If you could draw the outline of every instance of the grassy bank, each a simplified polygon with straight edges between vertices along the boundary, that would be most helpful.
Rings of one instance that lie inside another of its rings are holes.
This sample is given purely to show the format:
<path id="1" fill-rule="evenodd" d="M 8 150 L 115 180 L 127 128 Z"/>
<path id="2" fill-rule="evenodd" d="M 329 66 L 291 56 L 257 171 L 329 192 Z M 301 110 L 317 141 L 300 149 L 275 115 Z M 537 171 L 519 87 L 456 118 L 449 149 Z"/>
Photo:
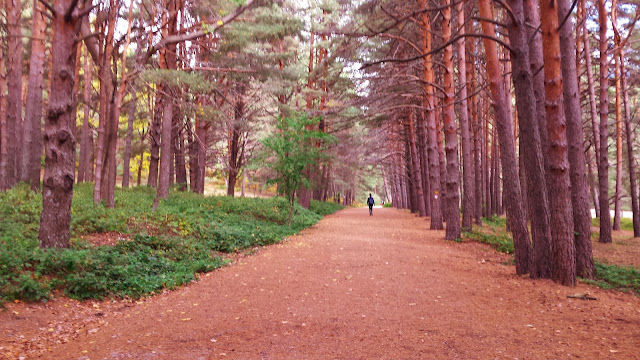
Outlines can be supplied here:
<path id="1" fill-rule="evenodd" d="M 581 279 L 583 282 L 595 285 L 604 289 L 612 289 L 627 292 L 631 291 L 640 297 L 640 269 L 629 266 L 625 266 L 613 264 L 606 264 L 595 259 L 594 263 L 595 271 L 595 277 L 593 280 Z M 464 239 L 485 243 L 502 253 L 513 254 L 514 250 L 512 236 L 506 229 L 506 219 L 499 217 L 493 217 L 489 218 L 483 218 L 484 227 L 480 227 L 474 226 L 474 230 L 463 235 Z M 623 222 L 623 231 L 625 226 Z"/>
<path id="2" fill-rule="evenodd" d="M 191 193 L 173 193 L 167 201 L 161 201 L 156 212 L 151 212 L 155 190 L 144 187 L 116 190 L 114 210 L 92 204 L 92 185 L 86 184 L 76 186 L 72 208 L 71 249 L 41 250 L 38 246 L 39 217 L 42 201 L 40 195 L 19 187 L 0 194 L 0 302 L 16 299 L 31 300 L 45 300 L 60 293 L 77 299 L 112 297 L 139 297 L 167 288 L 171 289 L 194 280 L 198 273 L 210 271 L 226 264 L 224 254 L 251 247 L 271 244 L 314 224 L 324 215 L 337 211 L 341 206 L 334 204 L 313 202 L 310 211 L 296 206 L 292 227 L 287 226 L 288 203 L 283 198 L 256 198 L 202 197 Z M 93 239 L 107 233 L 115 240 L 106 245 L 97 245 Z"/>

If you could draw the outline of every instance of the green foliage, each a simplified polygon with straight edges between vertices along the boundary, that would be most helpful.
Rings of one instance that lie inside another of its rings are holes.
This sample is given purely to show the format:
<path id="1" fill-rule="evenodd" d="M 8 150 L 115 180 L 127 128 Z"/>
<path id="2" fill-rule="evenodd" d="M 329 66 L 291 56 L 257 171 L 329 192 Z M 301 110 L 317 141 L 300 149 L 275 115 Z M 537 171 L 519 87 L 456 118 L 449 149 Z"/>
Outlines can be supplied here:
<path id="1" fill-rule="evenodd" d="M 315 212 L 298 207 L 291 226 L 286 226 L 289 202 L 283 198 L 260 199 L 221 197 L 202 197 L 192 193 L 172 193 L 168 200 L 161 202 L 156 212 L 151 211 L 155 190 L 143 187 L 128 189 L 116 189 L 114 209 L 93 205 L 91 184 L 76 185 L 72 207 L 71 248 L 41 250 L 37 239 L 42 198 L 22 185 L 0 194 L 0 302 L 15 299 L 35 301 L 48 299 L 58 290 L 73 298 L 138 297 L 165 289 L 171 289 L 196 279 L 198 273 L 210 271 L 226 264 L 219 252 L 231 252 L 240 249 L 274 243 L 317 222 L 323 215 L 337 210 L 336 205 L 316 202 L 311 206 Z M 121 239 L 112 246 L 97 246 L 81 238 L 105 232 L 122 233 Z"/>
<path id="2" fill-rule="evenodd" d="M 339 210 L 344 209 L 344 206 L 334 202 L 326 202 L 311 200 L 310 206 L 309 210 L 317 214 L 324 216 L 332 214 Z"/>
<path id="3" fill-rule="evenodd" d="M 486 233 L 479 231 L 473 230 L 475 231 L 467 232 L 465 233 L 465 237 L 472 240 L 488 244 L 495 249 L 500 252 L 510 254 L 514 254 L 514 248 L 513 241 L 511 237 L 506 231 L 502 232 Z"/>
<path id="4" fill-rule="evenodd" d="M 312 186 L 309 180 L 303 173 L 305 168 L 326 158 L 324 153 L 328 144 L 336 141 L 333 136 L 314 129 L 319 122 L 319 118 L 310 119 L 307 115 L 298 113 L 288 117 L 279 117 L 276 124 L 276 131 L 271 135 L 261 141 L 267 152 L 258 161 L 264 161 L 266 166 L 274 171 L 275 175 L 269 180 L 268 184 L 278 183 L 279 187 L 279 192 L 287 197 L 290 203 L 289 214 L 290 223 L 294 204 L 294 193 L 302 185 L 308 188 Z"/>
<path id="5" fill-rule="evenodd" d="M 388 202 L 384 204 L 383 207 L 384 208 L 389 208 L 393 207 L 393 206 L 392 202 Z"/>
<path id="6" fill-rule="evenodd" d="M 640 297 L 640 269 L 631 267 L 605 264 L 596 260 L 594 261 L 595 273 L 595 280 L 582 279 L 583 282 L 596 285 L 604 289 L 613 289 L 621 291 L 632 291 Z"/>
<path id="7" fill-rule="evenodd" d="M 484 223 L 488 225 L 493 228 L 506 228 L 506 217 L 501 217 L 497 215 L 492 215 L 491 217 L 487 218 L 483 218 Z"/>

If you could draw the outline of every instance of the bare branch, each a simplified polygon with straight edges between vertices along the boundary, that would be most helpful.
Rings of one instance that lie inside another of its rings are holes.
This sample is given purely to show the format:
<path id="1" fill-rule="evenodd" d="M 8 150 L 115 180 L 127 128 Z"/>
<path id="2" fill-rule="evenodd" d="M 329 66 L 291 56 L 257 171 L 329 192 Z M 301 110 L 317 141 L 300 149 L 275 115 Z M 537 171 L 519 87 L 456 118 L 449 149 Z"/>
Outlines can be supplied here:
<path id="1" fill-rule="evenodd" d="M 430 55 L 437 53 L 441 51 L 445 48 L 455 43 L 460 39 L 464 37 L 469 37 L 486 38 L 494 41 L 498 43 L 510 51 L 514 51 L 507 43 L 500 39 L 482 34 L 465 34 L 458 36 L 454 37 L 447 42 L 441 45 L 441 46 L 430 51 L 410 58 L 405 58 L 401 59 L 395 58 L 389 58 L 363 64 L 362 69 L 372 66 L 387 62 L 393 63 L 394 62 L 410 62 L 418 60 Z"/>
<path id="2" fill-rule="evenodd" d="M 169 45 L 186 41 L 194 40 L 208 34 L 216 31 L 232 21 L 243 13 L 257 1 L 255 0 L 248 0 L 246 4 L 239 7 L 235 11 L 224 17 L 208 29 L 207 30 L 203 29 L 198 30 L 191 33 L 169 36 L 164 38 L 150 48 L 144 58 L 144 63 L 157 51 Z"/>
<path id="3" fill-rule="evenodd" d="M 39 0 L 39 2 L 43 4 L 47 9 L 48 10 L 55 16 L 56 14 L 56 12 L 54 8 L 45 0 Z"/>

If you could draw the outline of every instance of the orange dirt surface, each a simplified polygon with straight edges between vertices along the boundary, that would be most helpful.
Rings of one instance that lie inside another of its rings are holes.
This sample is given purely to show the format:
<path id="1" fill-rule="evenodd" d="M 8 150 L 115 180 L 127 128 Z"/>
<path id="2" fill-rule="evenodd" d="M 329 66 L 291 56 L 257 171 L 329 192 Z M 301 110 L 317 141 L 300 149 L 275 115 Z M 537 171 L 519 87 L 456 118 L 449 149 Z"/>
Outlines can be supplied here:
<path id="1" fill-rule="evenodd" d="M 640 268 L 640 238 L 633 238 L 633 231 L 620 230 L 620 231 L 612 231 L 612 244 L 605 244 L 598 242 L 597 238 L 592 239 L 594 259 L 595 258 L 607 264 L 613 264 L 631 266 L 638 268 Z"/>
<path id="2" fill-rule="evenodd" d="M 443 231 L 428 231 L 428 221 L 394 209 L 375 209 L 371 217 L 366 208 L 344 210 L 326 218 L 315 226 L 279 244 L 263 248 L 251 256 L 238 258 L 233 264 L 202 276 L 197 283 L 138 301 L 79 302 L 61 298 L 42 304 L 8 303 L 6 311 L 0 311 L 0 357 L 13 359 L 378 359 L 640 359 L 640 299 L 635 295 L 603 290 L 582 284 L 574 288 L 564 287 L 547 280 L 535 280 L 515 275 L 514 266 L 504 264 L 510 259 L 481 244 L 446 242 Z M 570 295 L 586 293 L 598 299 L 594 301 L 566 298 Z"/>

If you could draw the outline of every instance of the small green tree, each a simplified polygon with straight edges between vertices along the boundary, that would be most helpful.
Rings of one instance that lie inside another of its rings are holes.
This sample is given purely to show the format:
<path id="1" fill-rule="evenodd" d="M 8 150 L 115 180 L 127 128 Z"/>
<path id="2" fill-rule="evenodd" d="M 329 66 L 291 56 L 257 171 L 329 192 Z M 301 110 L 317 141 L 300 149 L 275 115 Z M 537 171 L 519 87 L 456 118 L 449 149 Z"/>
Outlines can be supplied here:
<path id="1" fill-rule="evenodd" d="M 268 180 L 268 184 L 278 183 L 278 192 L 289 199 L 289 225 L 291 225 L 296 191 L 301 184 L 310 189 L 311 185 L 309 179 L 302 173 L 306 167 L 326 158 L 325 150 L 329 144 L 335 142 L 334 136 L 315 130 L 321 118 L 310 118 L 305 114 L 295 113 L 288 117 L 279 117 L 276 126 L 276 131 L 270 136 L 261 141 L 265 149 L 264 164 L 275 172 L 274 177 Z"/>

